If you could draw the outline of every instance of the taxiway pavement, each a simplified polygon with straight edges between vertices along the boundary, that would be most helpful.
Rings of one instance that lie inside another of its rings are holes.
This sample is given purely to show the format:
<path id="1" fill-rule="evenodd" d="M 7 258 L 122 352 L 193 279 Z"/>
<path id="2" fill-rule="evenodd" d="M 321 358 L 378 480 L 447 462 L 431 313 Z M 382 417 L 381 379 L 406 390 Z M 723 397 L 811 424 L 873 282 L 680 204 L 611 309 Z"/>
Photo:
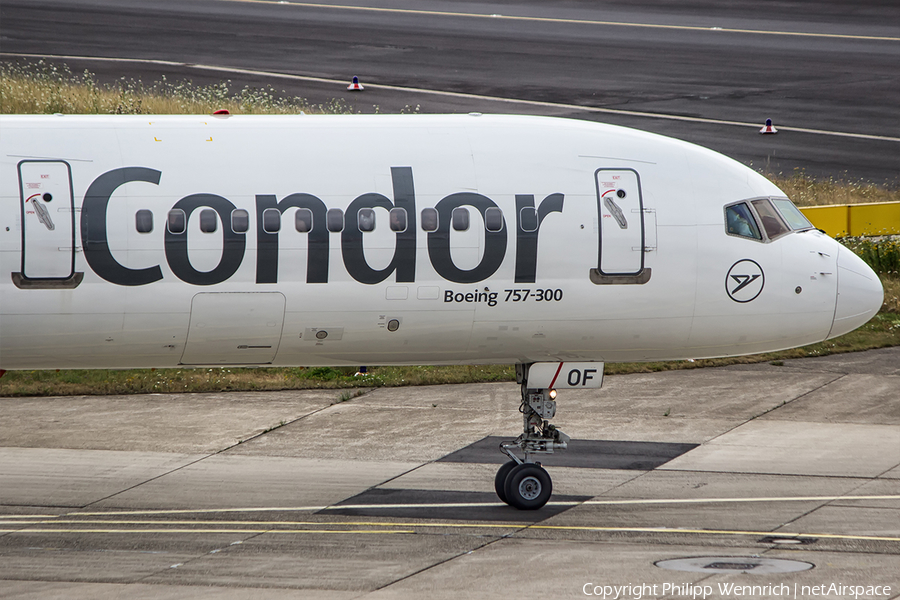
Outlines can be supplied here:
<path id="1" fill-rule="evenodd" d="M 503 457 L 491 448 L 495 437 L 515 437 L 520 422 L 518 388 L 508 383 L 376 389 L 342 403 L 336 390 L 247 393 L 0 399 L 0 599 L 68 598 L 311 598 L 334 599 L 531 597 L 538 588 L 557 597 L 586 597 L 585 585 L 657 585 L 655 597 L 683 598 L 684 586 L 711 586 L 713 598 L 725 598 L 718 585 L 786 585 L 802 599 L 804 585 L 890 586 L 890 592 L 859 597 L 900 598 L 900 347 L 866 352 L 764 364 L 607 377 L 602 390 L 560 392 L 557 424 L 574 438 L 570 450 L 546 462 L 555 484 L 551 504 L 537 512 L 521 512 L 501 504 L 493 494 L 493 476 Z M 658 561 L 702 557 L 700 571 L 674 571 L 655 566 Z M 773 574 L 772 565 L 807 569 Z"/>

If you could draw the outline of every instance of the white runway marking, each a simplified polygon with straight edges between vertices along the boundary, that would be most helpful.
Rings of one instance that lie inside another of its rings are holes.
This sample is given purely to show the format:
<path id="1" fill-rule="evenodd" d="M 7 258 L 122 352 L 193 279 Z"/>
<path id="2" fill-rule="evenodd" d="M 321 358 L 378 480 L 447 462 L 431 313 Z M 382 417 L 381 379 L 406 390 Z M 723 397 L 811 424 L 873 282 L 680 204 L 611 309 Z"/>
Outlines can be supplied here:
<path id="1" fill-rule="evenodd" d="M 325 9 L 433 16 L 441 16 L 516 21 L 527 21 L 541 23 L 572 24 L 621 27 L 678 30 L 697 32 L 732 33 L 841 39 L 884 41 L 900 41 L 899 37 L 793 31 L 787 31 L 684 25 L 607 21 L 599 20 L 491 14 L 377 7 L 298 2 L 291 2 L 280 0 L 221 0 L 219 1 L 253 4 L 279 5 L 302 8 L 318 8 Z"/>
<path id="2" fill-rule="evenodd" d="M 745 127 L 759 129 L 760 124 L 756 123 L 640 111 L 585 106 L 561 103 L 500 97 L 465 93 L 379 84 L 365 82 L 366 88 L 485 101 L 489 101 L 579 112 L 607 114 L 709 124 Z M 317 77 L 281 73 L 258 70 L 150 59 L 115 58 L 66 55 L 55 55 L 8 53 L 0 53 L 0 56 L 30 58 L 147 64 L 163 66 L 182 67 L 212 72 L 240 74 L 307 82 L 322 83 L 339 86 L 336 90 L 346 87 L 346 81 Z M 778 130 L 782 131 L 839 137 L 894 142 L 900 142 L 900 137 L 836 131 L 789 126 L 778 123 Z"/>

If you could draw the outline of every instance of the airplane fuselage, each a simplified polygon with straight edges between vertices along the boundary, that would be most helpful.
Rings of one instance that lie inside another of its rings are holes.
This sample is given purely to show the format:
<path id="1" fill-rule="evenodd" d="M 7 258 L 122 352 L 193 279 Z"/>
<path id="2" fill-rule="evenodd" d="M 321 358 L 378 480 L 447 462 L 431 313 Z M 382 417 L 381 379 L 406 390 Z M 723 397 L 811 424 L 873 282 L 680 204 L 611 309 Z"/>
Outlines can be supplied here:
<path id="1" fill-rule="evenodd" d="M 0 369 L 171 367 L 181 365 L 309 365 L 512 363 L 682 359 L 745 354 L 805 345 L 847 332 L 868 320 L 881 306 L 881 285 L 869 268 L 835 241 L 796 219 L 779 189 L 757 173 L 721 155 L 687 143 L 629 129 L 564 119 L 487 116 L 353 116 L 274 117 L 62 116 L 0 118 Z"/>

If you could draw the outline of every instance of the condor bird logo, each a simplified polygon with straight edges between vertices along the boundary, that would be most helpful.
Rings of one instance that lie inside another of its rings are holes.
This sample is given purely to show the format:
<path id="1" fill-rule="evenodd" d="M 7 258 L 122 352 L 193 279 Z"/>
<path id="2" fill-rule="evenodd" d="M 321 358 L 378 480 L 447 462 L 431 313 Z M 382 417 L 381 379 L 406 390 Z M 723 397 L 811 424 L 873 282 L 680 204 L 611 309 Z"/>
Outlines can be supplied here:
<path id="1" fill-rule="evenodd" d="M 763 288 L 765 279 L 762 268 L 753 260 L 745 259 L 737 262 L 730 268 L 726 277 L 725 285 L 726 291 L 731 299 L 740 303 L 750 302 L 759 296 Z"/>

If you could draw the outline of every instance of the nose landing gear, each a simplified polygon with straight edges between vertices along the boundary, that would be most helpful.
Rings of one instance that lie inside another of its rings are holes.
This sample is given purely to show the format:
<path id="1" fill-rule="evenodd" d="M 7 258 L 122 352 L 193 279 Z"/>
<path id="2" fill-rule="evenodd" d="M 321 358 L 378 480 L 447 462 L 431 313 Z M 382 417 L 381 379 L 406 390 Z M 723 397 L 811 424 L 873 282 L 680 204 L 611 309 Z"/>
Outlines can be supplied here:
<path id="1" fill-rule="evenodd" d="M 502 501 L 521 510 L 536 510 L 545 505 L 552 494 L 552 482 L 549 475 L 539 462 L 534 460 L 533 455 L 550 454 L 558 450 L 565 450 L 571 438 L 549 423 L 556 413 L 555 390 L 547 388 L 529 388 L 527 380 L 529 365 L 518 364 L 517 369 L 517 382 L 521 384 L 522 401 L 519 409 L 523 416 L 523 432 L 516 440 L 500 443 L 500 451 L 509 457 L 510 461 L 501 466 L 495 477 L 495 491 Z M 512 452 L 516 447 L 525 455 L 523 460 Z"/>

